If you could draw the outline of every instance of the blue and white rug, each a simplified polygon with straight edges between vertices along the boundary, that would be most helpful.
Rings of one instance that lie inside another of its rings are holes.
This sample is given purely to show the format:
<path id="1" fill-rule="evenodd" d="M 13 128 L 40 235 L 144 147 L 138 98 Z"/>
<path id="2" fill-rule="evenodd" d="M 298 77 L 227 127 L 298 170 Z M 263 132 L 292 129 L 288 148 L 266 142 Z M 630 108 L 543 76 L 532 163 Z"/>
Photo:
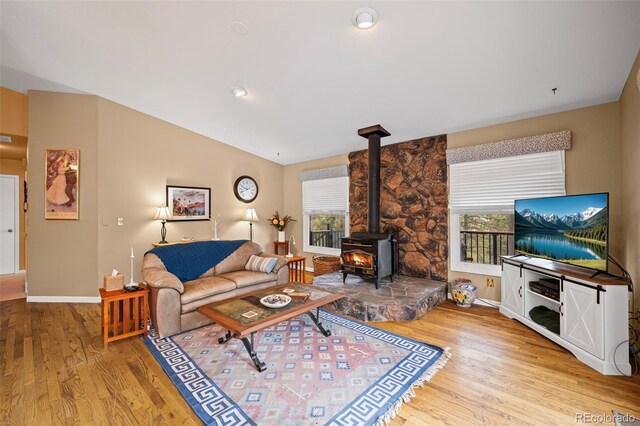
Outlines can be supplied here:
<path id="1" fill-rule="evenodd" d="M 147 346 L 197 415 L 208 425 L 377 425 L 389 421 L 414 394 L 413 388 L 424 385 L 449 359 L 448 350 L 405 337 L 322 310 L 321 317 L 324 326 L 332 332 L 332 336 L 324 337 L 306 315 L 287 321 L 256 334 L 255 347 L 260 360 L 266 363 L 268 369 L 261 373 L 257 371 L 240 340 L 233 339 L 223 344 L 217 344 L 217 338 L 225 332 L 215 324 L 167 338 L 157 338 L 153 332 L 144 341 Z"/>

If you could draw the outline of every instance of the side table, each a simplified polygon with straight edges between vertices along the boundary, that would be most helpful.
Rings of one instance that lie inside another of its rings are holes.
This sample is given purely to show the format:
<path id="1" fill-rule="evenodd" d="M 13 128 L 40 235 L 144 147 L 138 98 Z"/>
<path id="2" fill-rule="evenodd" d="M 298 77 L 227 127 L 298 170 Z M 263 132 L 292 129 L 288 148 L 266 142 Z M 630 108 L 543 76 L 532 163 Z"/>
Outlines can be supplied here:
<path id="1" fill-rule="evenodd" d="M 282 255 L 284 255 L 288 254 L 289 248 L 288 241 L 281 242 L 279 241 L 274 241 L 274 254 L 279 254 L 279 248 L 283 246 L 284 252 Z"/>
<path id="2" fill-rule="evenodd" d="M 114 341 L 140 334 L 147 336 L 148 320 L 148 297 L 149 291 L 146 285 L 141 283 L 138 290 L 134 292 L 123 291 L 119 290 L 110 291 L 106 291 L 102 288 L 99 289 L 102 302 L 102 314 L 101 318 L 104 346 L 107 347 L 108 343 Z"/>
<path id="3" fill-rule="evenodd" d="M 291 257 L 288 257 L 289 277 L 289 282 L 296 282 L 305 283 L 306 257 L 302 256 L 295 256 Z"/>

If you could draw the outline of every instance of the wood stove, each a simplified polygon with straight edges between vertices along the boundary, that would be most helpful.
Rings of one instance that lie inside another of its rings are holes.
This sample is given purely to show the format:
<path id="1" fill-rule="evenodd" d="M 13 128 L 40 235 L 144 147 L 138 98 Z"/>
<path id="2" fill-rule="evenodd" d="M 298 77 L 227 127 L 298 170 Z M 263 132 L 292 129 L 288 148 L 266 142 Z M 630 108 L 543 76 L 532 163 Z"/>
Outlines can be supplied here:
<path id="1" fill-rule="evenodd" d="M 342 264 L 343 282 L 346 281 L 346 276 L 349 274 L 357 275 L 374 281 L 376 288 L 379 288 L 380 278 L 390 277 L 392 282 L 393 266 L 393 240 L 391 235 L 384 234 L 357 233 L 343 238 L 341 247 L 342 251 Z"/>
<path id="2" fill-rule="evenodd" d="M 392 235 L 379 233 L 380 189 L 380 138 L 391 135 L 382 126 L 376 125 L 358 130 L 358 135 L 368 139 L 368 233 L 355 233 L 350 236 L 341 239 L 341 270 L 343 274 L 343 282 L 346 281 L 346 275 L 351 274 L 374 280 L 375 286 L 379 288 L 380 278 L 392 277 L 394 270 L 393 252 L 394 252 Z"/>

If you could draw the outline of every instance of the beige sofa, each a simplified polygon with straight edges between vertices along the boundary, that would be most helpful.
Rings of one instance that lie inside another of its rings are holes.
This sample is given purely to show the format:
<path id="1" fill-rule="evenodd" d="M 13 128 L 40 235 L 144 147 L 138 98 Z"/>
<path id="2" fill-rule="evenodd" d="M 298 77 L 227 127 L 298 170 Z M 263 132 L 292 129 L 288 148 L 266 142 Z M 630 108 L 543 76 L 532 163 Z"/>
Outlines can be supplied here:
<path id="1" fill-rule="evenodd" d="M 285 257 L 263 252 L 258 243 L 246 242 L 226 258 L 194 280 L 183 282 L 168 270 L 158 256 L 152 253 L 145 254 L 143 261 L 142 272 L 144 280 L 150 288 L 150 312 L 152 322 L 160 337 L 165 337 L 202 326 L 213 322 L 197 312 L 197 308 L 203 305 L 280 284 L 286 284 L 290 278 Z M 251 255 L 257 255 L 263 257 L 277 257 L 278 261 L 270 274 L 245 270 L 245 266 Z"/>

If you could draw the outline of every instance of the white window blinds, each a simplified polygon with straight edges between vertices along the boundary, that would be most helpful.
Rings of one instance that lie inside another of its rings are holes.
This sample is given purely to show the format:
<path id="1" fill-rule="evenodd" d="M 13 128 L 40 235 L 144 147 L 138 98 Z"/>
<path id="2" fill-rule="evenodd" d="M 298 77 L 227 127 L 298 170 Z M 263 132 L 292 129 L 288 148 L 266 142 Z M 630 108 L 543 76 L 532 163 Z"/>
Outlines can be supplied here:
<path id="1" fill-rule="evenodd" d="M 303 197 L 303 214 L 346 214 L 348 211 L 348 177 L 340 177 L 302 181 Z"/>
<path id="2" fill-rule="evenodd" d="M 450 165 L 449 209 L 454 213 L 476 213 L 480 214 L 501 213 L 513 213 L 514 200 L 519 199 L 565 195 L 565 171 L 564 150 L 557 151 L 486 160 L 460 163 Z"/>

